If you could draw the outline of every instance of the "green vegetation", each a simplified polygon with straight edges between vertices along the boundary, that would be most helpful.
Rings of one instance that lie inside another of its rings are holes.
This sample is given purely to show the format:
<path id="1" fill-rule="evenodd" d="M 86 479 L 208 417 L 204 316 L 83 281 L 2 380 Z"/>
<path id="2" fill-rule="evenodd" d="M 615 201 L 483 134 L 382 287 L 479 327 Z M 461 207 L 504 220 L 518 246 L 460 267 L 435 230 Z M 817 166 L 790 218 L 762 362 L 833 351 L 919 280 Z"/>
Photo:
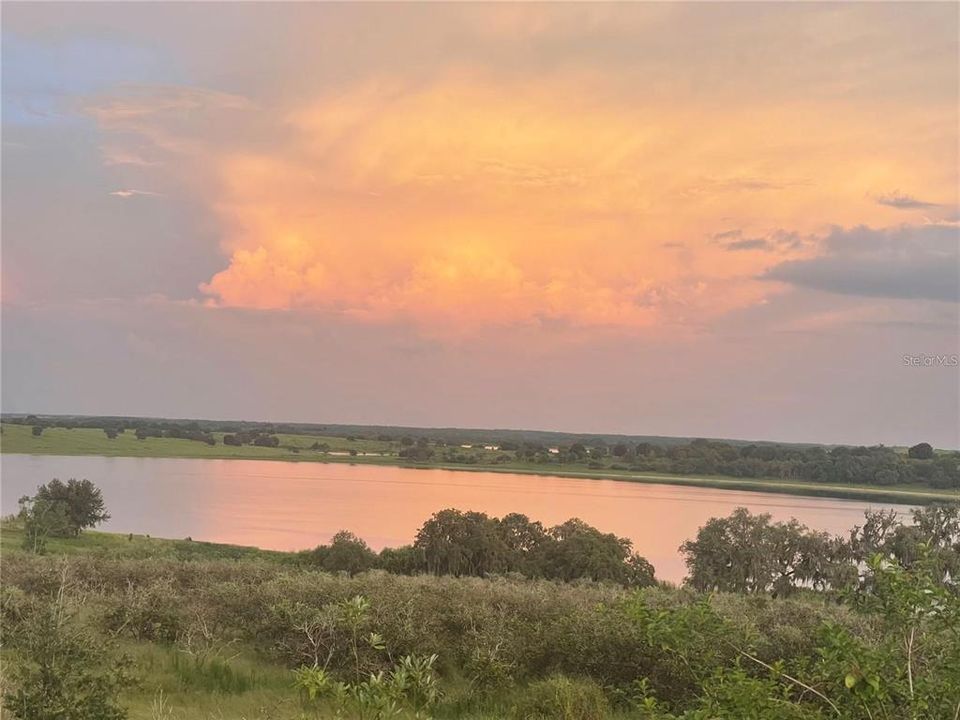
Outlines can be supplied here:
<path id="1" fill-rule="evenodd" d="M 501 519 L 490 517 L 483 513 L 448 509 L 436 513 L 422 525 L 412 546 L 387 548 L 378 555 L 361 539 L 347 531 L 337 532 L 330 544 L 299 553 L 278 553 L 273 556 L 298 565 L 354 575 L 372 569 L 381 569 L 400 574 L 428 573 L 442 575 L 487 577 L 495 574 L 512 573 L 533 578 L 606 581 L 634 587 L 654 584 L 654 568 L 647 560 L 634 553 L 630 541 L 598 530 L 575 518 L 550 529 L 522 514 L 510 514 Z M 39 487 L 36 496 L 22 498 L 17 527 L 22 536 L 21 547 L 35 554 L 43 553 L 52 538 L 78 537 L 80 528 L 93 525 L 107 517 L 99 491 L 88 481 L 63 483 L 56 480 Z M 50 507 L 42 498 L 49 497 L 60 488 L 84 488 L 87 492 L 74 494 L 52 506 L 59 511 L 38 516 L 38 509 Z M 77 514 L 80 507 L 90 515 L 80 527 L 75 527 L 60 520 Z M 198 556 L 224 546 L 207 544 L 205 549 L 191 555 Z M 90 510 L 91 494 L 95 500 L 95 510 Z M 244 557 L 244 551 L 237 550 L 233 557 Z M 189 541 L 190 549 L 203 546 Z"/>
<path id="2" fill-rule="evenodd" d="M 354 574 L 373 569 L 381 569 L 398 574 L 424 574 L 485 577 L 493 575 L 511 573 L 530 578 L 542 578 L 568 581 L 584 579 L 611 582 L 632 587 L 648 586 L 654 584 L 654 568 L 647 560 L 634 553 L 630 541 L 598 530 L 578 519 L 573 519 L 550 529 L 522 514 L 513 513 L 501 518 L 492 518 L 483 513 L 446 509 L 436 513 L 422 525 L 412 546 L 385 549 L 376 555 L 363 540 L 346 531 L 337 532 L 330 544 L 297 554 L 298 562 L 327 571 Z"/>
<path id="3" fill-rule="evenodd" d="M 368 428 L 364 434 L 332 435 L 279 432 L 302 426 L 206 422 L 92 418 L 70 420 L 28 417 L 2 424 L 2 452 L 11 453 L 145 457 L 225 458 L 378 464 L 636 481 L 916 504 L 956 500 L 960 489 L 960 452 L 927 452 L 922 443 L 908 451 L 882 447 L 858 448 L 709 442 L 701 440 L 664 443 L 592 440 L 592 445 L 565 435 L 566 441 L 554 446 L 531 440 L 517 441 L 501 438 L 539 434 L 492 430 L 472 442 L 452 445 L 443 439 L 454 431 L 426 431 L 437 435 L 393 435 Z M 36 436 L 31 428 L 40 426 L 42 433 Z M 105 427 L 83 427 L 97 423 Z"/>
<path id="4" fill-rule="evenodd" d="M 826 538 L 794 522 L 778 524 L 740 509 L 728 518 L 713 518 L 682 548 L 690 571 L 690 587 L 675 589 L 624 572 L 640 563 L 616 538 L 572 520 L 550 530 L 518 514 L 493 519 L 477 512 L 441 511 L 425 523 L 412 547 L 374 554 L 358 537 L 342 531 L 331 544 L 305 553 L 265 553 L 251 549 L 83 531 L 52 536 L 44 548 L 25 544 L 24 520 L 6 520 L 0 528 L 5 575 L 0 601 L 5 673 L 2 702 L 12 717 L 33 720 L 267 718 L 278 720 L 313 718 L 448 718 L 712 720 L 955 718 L 960 707 L 960 507 L 932 506 L 915 511 L 912 524 L 903 524 L 891 513 L 872 513 L 846 538 Z"/>
<path id="5" fill-rule="evenodd" d="M 19 515 L 24 525 L 24 547 L 36 553 L 43 550 L 49 537 L 77 537 L 83 529 L 93 527 L 109 519 L 100 490 L 91 481 L 70 479 L 66 484 L 56 479 L 39 487 L 34 497 L 24 496 L 19 499 L 20 510 Z"/>

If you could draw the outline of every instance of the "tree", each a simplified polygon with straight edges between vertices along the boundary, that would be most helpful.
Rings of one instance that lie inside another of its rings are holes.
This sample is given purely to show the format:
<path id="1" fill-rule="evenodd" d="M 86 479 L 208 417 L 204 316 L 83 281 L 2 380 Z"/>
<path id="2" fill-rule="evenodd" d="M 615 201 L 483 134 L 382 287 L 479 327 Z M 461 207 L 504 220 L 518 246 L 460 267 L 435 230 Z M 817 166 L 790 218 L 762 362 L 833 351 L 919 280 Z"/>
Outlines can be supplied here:
<path id="1" fill-rule="evenodd" d="M 117 429 L 113 427 L 104 428 L 104 433 L 108 439 L 113 439 L 117 438 L 119 433 Z"/>
<path id="2" fill-rule="evenodd" d="M 894 559 L 905 568 L 910 569 L 923 556 L 931 569 L 936 568 L 940 581 L 945 582 L 960 577 L 960 504 L 934 504 L 911 510 L 913 524 L 905 525 L 894 511 L 865 511 L 865 523 L 852 529 L 847 546 L 850 559 L 857 564 L 863 565 L 876 555 Z"/>
<path id="3" fill-rule="evenodd" d="M 32 429 L 32 434 L 35 438 L 41 436 L 44 430 L 44 427 L 40 425 L 34 425 Z"/>
<path id="4" fill-rule="evenodd" d="M 398 456 L 404 458 L 416 461 L 426 461 L 431 459 L 434 455 L 434 450 L 423 444 L 419 444 L 409 447 L 405 447 L 399 451 Z"/>
<path id="5" fill-rule="evenodd" d="M 497 521 L 499 526 L 500 534 L 506 546 L 511 552 L 522 553 L 530 553 L 550 538 L 540 521 L 532 521 L 526 514 L 516 513 L 510 513 Z"/>
<path id="6" fill-rule="evenodd" d="M 909 448 L 908 453 L 908 457 L 912 459 L 926 460 L 934 458 L 934 452 L 932 446 L 928 443 L 922 442 Z"/>
<path id="7" fill-rule="evenodd" d="M 588 453 L 587 449 L 583 443 L 575 442 L 568 447 L 566 454 L 571 461 L 576 462 L 582 460 L 587 457 Z"/>
<path id="8" fill-rule="evenodd" d="M 425 561 L 422 552 L 410 545 L 394 548 L 384 548 L 380 553 L 377 560 L 377 567 L 392 574 L 413 575 L 425 571 Z"/>
<path id="9" fill-rule="evenodd" d="M 769 514 L 752 515 L 746 508 L 739 507 L 728 518 L 711 518 L 698 532 L 696 540 L 685 542 L 680 548 L 690 572 L 687 582 L 699 591 L 719 591 L 749 593 L 770 591 L 775 595 L 788 594 L 806 582 L 823 588 L 835 572 L 833 546 L 827 534 L 812 532 L 796 521 L 772 523 Z"/>
<path id="10" fill-rule="evenodd" d="M 330 546 L 326 547 L 322 557 L 321 567 L 325 570 L 331 572 L 346 572 L 351 576 L 369 569 L 373 567 L 377 558 L 376 554 L 371 550 L 365 541 L 348 531 L 342 530 L 334 535 Z"/>
<path id="11" fill-rule="evenodd" d="M 537 551 L 546 543 L 552 541 L 541 522 L 530 520 L 528 516 L 518 513 L 511 513 L 498 520 L 498 532 L 506 549 L 506 570 L 520 572 L 528 576 L 537 574 L 534 557 Z"/>
<path id="12" fill-rule="evenodd" d="M 428 572 L 440 574 L 485 576 L 490 573 L 503 570 L 507 565 L 508 550 L 500 533 L 497 521 L 480 512 L 464 512 L 454 509 L 447 509 L 435 513 L 419 530 L 413 547 L 423 552 Z"/>
<path id="13" fill-rule="evenodd" d="M 536 570 L 545 577 L 568 581 L 580 578 L 586 578 L 596 581 L 607 581 L 632 586 L 652 585 L 654 581 L 654 571 L 652 565 L 642 557 L 633 554 L 631 542 L 625 538 L 619 538 L 611 533 L 604 533 L 582 521 L 575 518 L 549 530 L 552 541 L 541 545 L 536 554 Z"/>
<path id="14" fill-rule="evenodd" d="M 252 443 L 254 446 L 265 447 L 279 447 L 279 438 L 273 435 L 261 434 L 254 438 Z"/>
<path id="15" fill-rule="evenodd" d="M 71 534 L 71 527 L 67 504 L 63 502 L 32 498 L 23 495 L 18 502 L 20 507 L 19 516 L 24 524 L 24 531 L 23 548 L 34 553 L 43 553 L 49 536 L 63 536 Z"/>
<path id="16" fill-rule="evenodd" d="M 101 492 L 91 481 L 70 479 L 66 484 L 55 478 L 49 484 L 39 486 L 33 502 L 52 503 L 60 503 L 64 506 L 69 522 L 67 534 L 78 536 L 82 529 L 94 527 L 109 518 Z"/>

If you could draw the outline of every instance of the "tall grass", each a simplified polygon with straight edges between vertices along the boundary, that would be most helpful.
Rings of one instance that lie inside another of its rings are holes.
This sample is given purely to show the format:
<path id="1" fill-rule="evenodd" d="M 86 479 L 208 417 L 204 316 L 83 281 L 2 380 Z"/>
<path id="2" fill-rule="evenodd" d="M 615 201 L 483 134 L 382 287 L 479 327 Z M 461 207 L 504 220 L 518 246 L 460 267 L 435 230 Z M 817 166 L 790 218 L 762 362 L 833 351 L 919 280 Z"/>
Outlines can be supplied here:
<path id="1" fill-rule="evenodd" d="M 260 685 L 257 673 L 234 666 L 229 660 L 214 658 L 202 661 L 175 651 L 171 655 L 170 666 L 175 676 L 185 689 L 210 693 L 239 694 L 246 692 Z"/>

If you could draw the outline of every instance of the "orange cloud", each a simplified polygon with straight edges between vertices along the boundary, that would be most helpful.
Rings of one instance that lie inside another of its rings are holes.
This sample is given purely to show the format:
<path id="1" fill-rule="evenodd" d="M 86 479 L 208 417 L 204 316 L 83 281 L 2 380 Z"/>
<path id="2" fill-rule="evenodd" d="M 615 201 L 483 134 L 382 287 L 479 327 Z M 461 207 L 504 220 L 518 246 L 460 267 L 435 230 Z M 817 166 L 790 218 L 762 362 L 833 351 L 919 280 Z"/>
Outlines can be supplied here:
<path id="1" fill-rule="evenodd" d="M 567 71 L 532 80 L 496 81 L 480 73 L 458 70 L 417 86 L 394 78 L 372 81 L 281 111 L 277 119 L 233 96 L 164 93 L 154 114 L 129 101 L 110 104 L 97 116 L 126 130 L 134 122 L 167 148 L 185 147 L 201 156 L 207 192 L 220 220 L 227 265 L 200 288 L 215 305 L 268 309 L 317 308 L 371 320 L 409 319 L 435 330 L 560 321 L 572 325 L 632 328 L 671 323 L 699 323 L 764 300 L 779 286 L 755 279 L 779 261 L 809 257 L 817 247 L 801 242 L 740 242 L 735 253 L 713 236 L 735 229 L 741 238 L 774 237 L 781 227 L 806 236 L 829 224 L 885 224 L 898 210 L 875 203 L 868 189 L 905 185 L 924 197 L 936 197 L 950 181 L 935 150 L 943 139 L 933 131 L 910 140 L 912 127 L 927 127 L 925 111 L 905 109 L 881 124 L 864 108 L 837 103 L 828 112 L 812 103 L 762 103 L 722 109 L 629 96 L 597 74 Z M 209 116 L 228 127 L 269 128 L 248 142 L 240 130 L 204 145 L 179 128 L 185 115 Z"/>

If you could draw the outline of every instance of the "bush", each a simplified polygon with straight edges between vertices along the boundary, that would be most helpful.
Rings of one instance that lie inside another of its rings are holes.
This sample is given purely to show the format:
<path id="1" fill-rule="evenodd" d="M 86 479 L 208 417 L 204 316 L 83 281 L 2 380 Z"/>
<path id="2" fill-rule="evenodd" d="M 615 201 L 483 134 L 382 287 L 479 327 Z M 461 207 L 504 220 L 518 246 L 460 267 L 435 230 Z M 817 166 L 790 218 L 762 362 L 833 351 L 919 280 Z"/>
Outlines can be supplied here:
<path id="1" fill-rule="evenodd" d="M 601 720 L 607 716 L 609 709 L 607 700 L 601 688 L 594 681 L 570 678 L 560 675 L 556 675 L 546 679 L 529 685 L 522 697 L 512 708 L 511 717 L 517 720 Z"/>
<path id="2" fill-rule="evenodd" d="M 169 578 L 146 584 L 129 583 L 122 591 L 108 595 L 104 600 L 104 609 L 102 615 L 102 622 L 105 628 L 116 635 L 123 633 L 137 640 L 174 641 L 184 626 L 183 607 L 182 599 L 178 597 Z"/>
<path id="3" fill-rule="evenodd" d="M 119 702 L 119 691 L 129 683 L 125 658 L 112 662 L 106 647 L 79 622 L 73 609 L 66 607 L 61 596 L 57 601 L 36 605 L 23 621 L 23 625 L 15 636 L 13 645 L 19 657 L 11 675 L 12 682 L 3 695 L 3 707 L 19 720 L 123 720 L 128 715 Z"/>

